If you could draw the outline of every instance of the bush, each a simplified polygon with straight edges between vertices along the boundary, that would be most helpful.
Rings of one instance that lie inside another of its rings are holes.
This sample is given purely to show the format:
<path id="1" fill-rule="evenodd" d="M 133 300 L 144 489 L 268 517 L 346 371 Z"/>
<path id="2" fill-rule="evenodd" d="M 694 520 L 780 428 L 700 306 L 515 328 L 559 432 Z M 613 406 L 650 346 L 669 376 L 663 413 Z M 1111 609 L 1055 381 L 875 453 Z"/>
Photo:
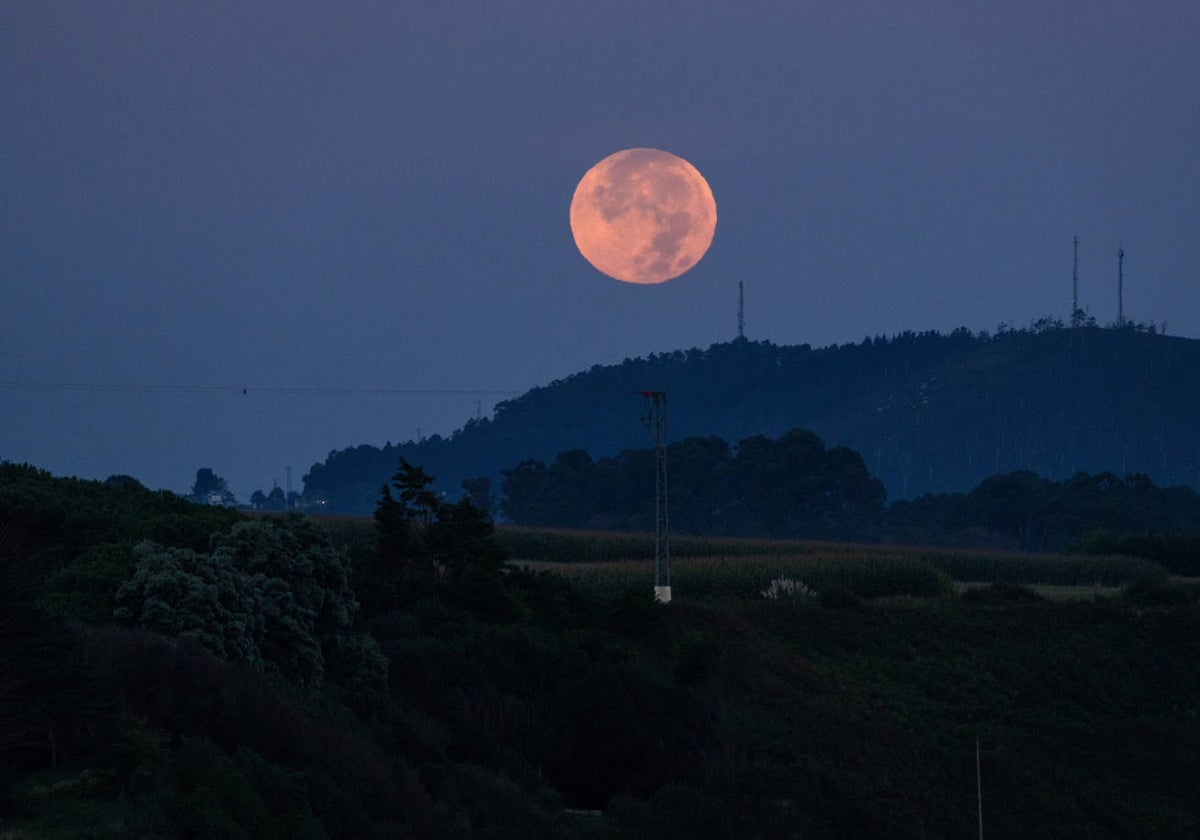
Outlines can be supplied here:
<path id="1" fill-rule="evenodd" d="M 781 577 L 773 579 L 767 589 L 762 591 L 762 596 L 769 600 L 785 602 L 797 605 L 805 605 L 813 603 L 817 597 L 817 593 L 801 581 L 788 578 Z"/>
<path id="2" fill-rule="evenodd" d="M 1114 555 L 1142 558 L 1161 565 L 1173 574 L 1189 576 L 1200 575 L 1200 535 L 1177 533 L 1147 534 L 1115 534 L 1105 531 L 1097 531 L 1078 541 L 1078 547 L 1087 554 Z"/>
<path id="3" fill-rule="evenodd" d="M 1143 579 L 1131 583 L 1122 591 L 1122 598 L 1130 603 L 1142 605 L 1167 606 L 1187 605 L 1200 602 L 1200 585 L 1177 583 L 1155 579 Z"/>
<path id="4" fill-rule="evenodd" d="M 132 576 L 136 562 L 133 544 L 128 542 L 118 543 L 103 543 L 92 547 L 68 566 L 50 575 L 37 603 L 50 614 L 93 624 L 111 621 L 117 606 L 115 596 L 121 585 Z"/>
<path id="5" fill-rule="evenodd" d="M 687 633 L 676 643 L 674 651 L 674 675 L 679 682 L 688 685 L 699 685 L 706 681 L 712 672 L 720 656 L 720 644 L 716 636 L 707 631 L 692 631 Z"/>
<path id="6" fill-rule="evenodd" d="M 1000 581 L 984 586 L 967 588 L 960 597 L 964 601 L 973 603 L 994 604 L 1005 604 L 1023 602 L 1035 602 L 1044 600 L 1041 596 L 1031 589 L 1025 586 Z"/>
<path id="7" fill-rule="evenodd" d="M 351 634 L 341 638 L 337 644 L 335 657 L 331 665 L 331 677 L 337 682 L 353 692 L 361 693 L 372 692 L 386 692 L 388 687 L 389 662 L 378 642 L 371 635 L 361 634 Z"/>
<path id="8" fill-rule="evenodd" d="M 862 600 L 853 590 L 846 586 L 836 584 L 825 589 L 819 594 L 818 599 L 821 606 L 827 609 L 854 609 L 861 606 Z"/>
<path id="9" fill-rule="evenodd" d="M 612 632 L 629 636 L 644 636 L 661 628 L 663 619 L 661 606 L 655 599 L 651 587 L 626 586 L 616 593 L 609 605 L 607 620 L 608 627 Z"/>

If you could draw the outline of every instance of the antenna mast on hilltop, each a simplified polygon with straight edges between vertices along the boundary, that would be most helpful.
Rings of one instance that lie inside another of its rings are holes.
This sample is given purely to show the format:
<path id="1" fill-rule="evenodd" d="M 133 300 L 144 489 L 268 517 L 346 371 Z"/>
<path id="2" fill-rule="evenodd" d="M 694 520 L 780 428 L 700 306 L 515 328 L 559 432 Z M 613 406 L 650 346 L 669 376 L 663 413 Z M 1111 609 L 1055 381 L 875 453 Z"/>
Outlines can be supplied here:
<path id="1" fill-rule="evenodd" d="M 1123 311 L 1123 262 L 1124 254 L 1123 247 L 1119 247 L 1118 254 L 1118 326 L 1124 326 L 1125 322 Z"/>
<path id="2" fill-rule="evenodd" d="M 1072 305 L 1070 321 L 1072 327 L 1076 327 L 1080 325 L 1081 318 L 1078 303 L 1078 251 L 1079 239 L 1077 235 L 1073 237 L 1073 260 L 1072 283 Z"/>
<path id="3" fill-rule="evenodd" d="M 743 282 L 739 281 L 738 285 L 739 291 L 739 300 L 737 325 L 738 333 L 737 337 L 739 341 L 745 341 L 744 330 L 744 299 Z"/>
<path id="4" fill-rule="evenodd" d="M 656 471 L 655 482 L 655 537 L 654 596 L 656 601 L 667 604 L 671 601 L 669 532 L 666 466 L 666 393 L 657 391 L 642 391 L 645 413 L 641 419 L 654 438 Z"/>

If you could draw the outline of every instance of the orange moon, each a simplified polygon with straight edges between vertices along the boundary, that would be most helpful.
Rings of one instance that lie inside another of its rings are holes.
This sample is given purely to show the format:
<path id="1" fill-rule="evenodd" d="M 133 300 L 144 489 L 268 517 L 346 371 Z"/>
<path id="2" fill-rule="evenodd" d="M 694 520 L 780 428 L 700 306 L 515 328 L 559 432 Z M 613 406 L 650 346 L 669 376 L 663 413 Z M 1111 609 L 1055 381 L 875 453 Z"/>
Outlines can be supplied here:
<path id="1" fill-rule="evenodd" d="M 570 224 L 576 245 L 584 258 L 602 273 L 627 283 L 659 284 L 689 271 L 704 255 L 713 241 L 717 217 L 715 200 L 707 181 L 690 162 L 667 152 L 649 148 L 633 148 L 613 153 L 587 171 L 577 186 L 570 207 Z"/>

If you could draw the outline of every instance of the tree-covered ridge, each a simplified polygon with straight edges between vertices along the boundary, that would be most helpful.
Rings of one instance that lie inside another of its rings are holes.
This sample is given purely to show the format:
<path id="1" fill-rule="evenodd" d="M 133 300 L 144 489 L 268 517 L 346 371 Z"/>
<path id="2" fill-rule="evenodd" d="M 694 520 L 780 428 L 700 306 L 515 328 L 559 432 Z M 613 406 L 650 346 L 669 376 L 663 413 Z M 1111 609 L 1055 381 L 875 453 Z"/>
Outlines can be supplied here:
<path id="1" fill-rule="evenodd" d="M 218 507 L 202 507 L 170 492 L 149 490 L 129 476 L 113 476 L 103 482 L 57 477 L 30 465 L 0 462 L 0 522 L 11 531 L 35 540 L 52 555 L 52 562 L 63 565 L 74 559 L 83 551 L 96 545 L 150 539 L 169 546 L 206 550 L 211 533 L 230 526 L 240 518 L 235 512 Z"/>
<path id="2" fill-rule="evenodd" d="M 485 474 L 498 484 L 501 471 L 523 460 L 550 461 L 560 452 L 583 448 L 598 459 L 647 445 L 635 393 L 651 388 L 668 393 L 670 439 L 715 436 L 730 442 L 762 434 L 773 439 L 795 427 L 807 428 L 829 444 L 859 451 L 871 472 L 885 484 L 890 498 L 914 498 L 925 493 L 964 492 L 992 474 L 1026 470 L 1060 481 L 1080 472 L 1147 473 L 1157 484 L 1200 486 L 1200 341 L 1162 335 L 1145 328 L 1068 328 L 1044 318 L 1027 331 L 1002 328 L 994 334 L 911 332 L 825 348 L 739 341 L 596 366 L 498 405 L 494 417 L 470 421 L 453 435 L 378 447 L 363 445 L 334 451 L 305 475 L 305 496 L 326 501 L 329 509 L 369 514 L 378 488 L 402 456 L 440 477 L 439 491 L 456 493 L 463 479 Z"/>

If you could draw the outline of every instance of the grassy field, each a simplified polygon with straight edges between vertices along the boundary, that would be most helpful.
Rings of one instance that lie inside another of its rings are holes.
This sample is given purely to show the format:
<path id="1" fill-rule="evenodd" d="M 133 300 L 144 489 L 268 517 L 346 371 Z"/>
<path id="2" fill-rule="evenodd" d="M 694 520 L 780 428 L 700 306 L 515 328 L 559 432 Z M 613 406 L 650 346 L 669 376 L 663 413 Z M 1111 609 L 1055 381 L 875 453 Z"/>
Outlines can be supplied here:
<path id="1" fill-rule="evenodd" d="M 1064 598 L 1107 594 L 1137 581 L 1165 581 L 1166 573 L 1160 566 L 1138 558 L 1063 555 L 870 544 L 744 539 L 703 539 L 683 537 L 671 540 L 671 583 L 677 594 L 699 598 L 757 596 L 779 578 L 801 581 L 814 591 L 845 590 L 860 598 L 940 595 L 971 584 L 1003 583 L 1035 587 L 1047 597 Z M 515 565 L 554 572 L 602 588 L 651 586 L 653 578 L 654 539 L 653 535 L 503 527 L 498 532 Z"/>
<path id="2" fill-rule="evenodd" d="M 1094 585 L 1077 585 L 1073 586 L 1045 584 L 1034 584 L 1027 587 L 1043 599 L 1059 601 L 1071 601 L 1088 600 L 1111 597 L 1118 594 L 1122 591 L 1122 587 L 1116 586 Z M 955 582 L 955 588 L 960 594 L 983 588 L 990 585 L 986 582 Z"/>
<path id="3" fill-rule="evenodd" d="M 860 598 L 904 596 L 929 597 L 983 584 L 1002 583 L 1030 587 L 1045 597 L 1057 600 L 1105 596 L 1136 582 L 1163 582 L 1168 577 L 1161 566 L 1139 558 L 1083 555 L 1037 554 L 994 550 L 830 542 L 676 536 L 671 541 L 671 581 L 676 597 L 757 597 L 778 578 L 801 581 L 816 592 L 847 591 Z M 645 534 L 500 526 L 496 536 L 512 558 L 510 564 L 536 571 L 551 571 L 596 588 L 610 590 L 653 585 L 654 536 Z M 374 522 L 368 518 L 334 517 L 320 519 L 335 542 L 347 551 L 353 563 L 371 557 L 375 550 Z"/>

